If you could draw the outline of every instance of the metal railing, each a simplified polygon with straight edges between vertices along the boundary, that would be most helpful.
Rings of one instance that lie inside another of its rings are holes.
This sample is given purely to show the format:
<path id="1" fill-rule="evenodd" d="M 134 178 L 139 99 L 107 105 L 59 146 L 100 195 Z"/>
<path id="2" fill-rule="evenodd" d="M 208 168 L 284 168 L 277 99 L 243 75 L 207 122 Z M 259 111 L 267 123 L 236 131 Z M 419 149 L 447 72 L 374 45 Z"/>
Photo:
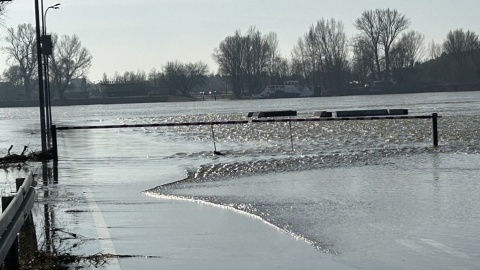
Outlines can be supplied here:
<path id="1" fill-rule="evenodd" d="M 16 185 L 17 191 L 15 195 L 2 197 L 2 209 L 3 211 L 0 217 L 0 262 L 4 262 L 6 269 L 18 269 L 19 260 L 18 257 L 18 235 L 24 224 L 30 214 L 36 198 L 33 186 L 34 183 L 33 176 L 30 172 L 26 178 L 16 178 Z"/>
<path id="2" fill-rule="evenodd" d="M 287 122 L 291 124 L 293 122 L 319 122 L 342 121 L 386 120 L 407 119 L 432 119 L 432 137 L 434 147 L 438 147 L 438 118 L 440 118 L 437 113 L 433 113 L 430 115 L 385 115 L 363 116 L 335 117 L 328 117 L 286 118 L 255 118 L 247 120 L 212 121 L 194 122 L 182 122 L 160 123 L 138 124 L 103 125 L 89 126 L 52 126 L 52 140 L 53 144 L 54 158 L 58 159 L 57 144 L 57 131 L 89 129 L 106 129 L 129 128 L 158 127 L 191 126 L 212 126 L 212 134 L 214 138 L 213 129 L 213 125 L 223 125 L 240 124 L 259 123 L 282 122 Z"/>

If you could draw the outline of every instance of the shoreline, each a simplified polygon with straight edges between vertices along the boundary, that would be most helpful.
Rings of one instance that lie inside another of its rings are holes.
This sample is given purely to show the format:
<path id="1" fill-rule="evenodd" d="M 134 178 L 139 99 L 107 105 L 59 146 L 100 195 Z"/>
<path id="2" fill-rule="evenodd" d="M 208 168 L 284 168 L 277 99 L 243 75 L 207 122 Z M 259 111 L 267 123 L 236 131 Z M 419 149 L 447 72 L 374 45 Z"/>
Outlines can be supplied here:
<path id="1" fill-rule="evenodd" d="M 236 98 L 230 95 L 226 96 L 219 95 L 214 98 L 210 96 L 188 96 L 165 95 L 163 96 L 154 96 L 150 97 L 146 96 L 130 97 L 102 98 L 70 99 L 61 100 L 57 99 L 52 100 L 52 106 L 56 107 L 65 106 L 88 105 L 104 105 L 125 104 L 148 103 L 180 102 L 188 102 L 214 100 L 247 100 L 252 98 Z M 351 90 L 334 95 L 315 96 L 311 98 L 333 97 L 379 95 L 401 95 L 410 94 L 433 93 L 439 93 L 450 92 L 454 93 L 461 92 L 478 92 L 480 89 L 449 89 L 446 88 L 442 89 L 426 89 L 423 91 L 401 91 L 394 89 L 388 91 L 370 92 L 363 91 L 359 92 L 351 91 Z M 26 100 L 0 101 L 0 108 L 31 107 L 39 107 L 39 101 L 33 99 L 31 100 Z"/>

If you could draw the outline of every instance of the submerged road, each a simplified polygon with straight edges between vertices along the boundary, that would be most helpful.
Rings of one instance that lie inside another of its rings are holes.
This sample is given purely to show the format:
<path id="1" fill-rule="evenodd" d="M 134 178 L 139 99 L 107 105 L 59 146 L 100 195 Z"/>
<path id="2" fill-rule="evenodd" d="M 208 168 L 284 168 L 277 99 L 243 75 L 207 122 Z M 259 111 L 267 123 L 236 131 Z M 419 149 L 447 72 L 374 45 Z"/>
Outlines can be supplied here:
<path id="1" fill-rule="evenodd" d="M 82 255 L 91 255 L 99 253 L 120 255 L 112 260 L 103 269 L 184 269 L 188 268 L 207 269 L 353 269 L 338 262 L 332 257 L 317 250 L 303 240 L 298 240 L 258 219 L 231 210 L 199 203 L 153 198 L 145 195 L 141 192 L 155 183 L 151 181 L 123 181 L 120 176 L 117 180 L 99 174 L 96 179 L 83 179 L 74 183 L 60 183 L 49 189 L 55 194 L 50 200 L 56 207 L 56 226 L 64 226 L 69 232 L 78 234 L 88 239 L 74 253 Z"/>
<path id="2" fill-rule="evenodd" d="M 423 237 L 407 238 L 392 238 L 391 231 L 403 225 L 378 222 L 357 225 L 367 227 L 376 239 L 373 243 L 383 243 L 380 247 L 366 245 L 365 249 L 346 252 L 342 254 L 326 254 L 314 248 L 303 240 L 297 239 L 256 218 L 229 209 L 193 202 L 155 198 L 145 195 L 141 192 L 157 184 L 159 180 L 142 180 L 129 170 L 120 166 L 111 169 L 118 173 L 114 176 L 104 170 L 98 170 L 96 177 L 82 177 L 81 181 L 63 182 L 49 188 L 54 195 L 51 200 L 56 207 L 56 226 L 64 226 L 68 231 L 81 235 L 87 239 L 75 253 L 89 255 L 100 253 L 119 255 L 102 269 L 184 269 L 188 268 L 205 269 L 383 269 L 428 269 L 433 265 L 438 269 L 476 269 L 480 267 L 480 257 L 474 245 L 471 250 L 457 249 L 458 245 L 465 248 L 461 230 L 456 235 L 435 239 Z M 153 173 L 153 170 L 172 171 L 167 168 L 152 167 L 146 166 L 145 174 Z M 164 179 L 177 179 L 181 175 L 165 174 Z M 456 242 L 445 242 L 438 239 L 456 239 Z M 343 235 L 353 242 L 355 235 Z M 77 166 L 76 170 L 86 170 Z M 449 224 L 438 224 L 444 226 Z"/>

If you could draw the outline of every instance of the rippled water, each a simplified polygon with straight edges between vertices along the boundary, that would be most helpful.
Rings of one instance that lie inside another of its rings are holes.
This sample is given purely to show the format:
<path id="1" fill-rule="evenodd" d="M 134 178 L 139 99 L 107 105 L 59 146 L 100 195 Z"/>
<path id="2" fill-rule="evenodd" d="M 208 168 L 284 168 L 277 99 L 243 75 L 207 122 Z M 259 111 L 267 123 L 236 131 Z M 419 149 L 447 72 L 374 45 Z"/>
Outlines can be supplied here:
<path id="1" fill-rule="evenodd" d="M 143 164 L 171 165 L 185 175 L 167 182 L 159 180 L 158 186 L 144 192 L 163 199 L 183 199 L 205 202 L 253 214 L 274 226 L 310 243 L 321 251 L 348 256 L 351 261 L 361 261 L 361 254 L 365 249 L 384 257 L 392 256 L 402 248 L 412 249 L 432 242 L 453 245 L 460 256 L 454 256 L 454 265 L 477 265 L 480 235 L 480 171 L 479 167 L 480 92 L 427 94 L 242 101 L 211 101 L 190 103 L 142 104 L 54 108 L 54 115 L 60 125 L 125 124 L 230 120 L 245 120 L 248 112 L 259 110 L 298 109 L 301 117 L 311 117 L 316 110 L 370 109 L 379 108 L 406 108 L 413 115 L 439 113 L 439 148 L 432 147 L 432 120 L 395 120 L 291 123 L 263 123 L 213 126 L 216 150 L 225 155 L 213 155 L 214 145 L 211 126 L 141 128 L 93 131 L 66 131 L 59 135 L 63 163 L 86 167 L 90 164 L 106 164 L 110 162 L 134 164 L 139 171 Z M 16 134 L 14 141 L 32 140 L 32 147 L 38 147 L 34 140 L 39 128 L 34 127 L 36 111 L 32 109 L 0 109 L 0 123 L 9 128 L 0 132 L 0 142 L 3 148 L 10 143 L 6 136 Z M 470 259 L 461 261 L 463 254 Z"/>

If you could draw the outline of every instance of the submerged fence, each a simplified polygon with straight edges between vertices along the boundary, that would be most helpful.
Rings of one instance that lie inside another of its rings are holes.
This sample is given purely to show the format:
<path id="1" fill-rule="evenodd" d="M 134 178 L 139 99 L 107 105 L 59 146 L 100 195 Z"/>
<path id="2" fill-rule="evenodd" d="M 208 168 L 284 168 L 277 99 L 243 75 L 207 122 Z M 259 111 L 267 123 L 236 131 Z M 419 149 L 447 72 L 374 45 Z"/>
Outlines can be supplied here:
<path id="1" fill-rule="evenodd" d="M 343 121 L 387 120 L 406 119 L 432 119 L 433 146 L 438 146 L 438 126 L 437 122 L 439 117 L 437 113 L 433 113 L 430 115 L 407 115 L 409 110 L 399 109 L 395 110 L 369 110 L 355 111 L 331 112 L 319 112 L 318 117 L 296 118 L 252 118 L 248 120 L 218 121 L 186 122 L 159 123 L 141 124 L 98 125 L 94 126 L 52 126 L 52 134 L 53 148 L 55 159 L 58 159 L 57 144 L 57 131 L 95 129 L 107 129 L 130 128 L 161 127 L 192 126 L 212 126 L 212 136 L 214 139 L 214 134 L 213 125 L 230 125 L 256 123 L 289 122 L 291 131 L 291 122 L 320 122 Z M 296 116 L 296 111 L 277 111 L 276 115 L 275 112 L 265 112 L 249 113 L 249 117 L 255 116 L 260 117 L 274 117 L 277 115 L 283 117 L 286 116 L 286 112 L 291 113 L 292 116 Z M 383 115 L 390 112 L 401 115 Z M 352 116 L 332 117 L 338 115 L 354 115 Z M 291 135 L 292 145 L 293 150 L 293 139 Z M 327 115 L 327 117 L 322 116 Z"/>

